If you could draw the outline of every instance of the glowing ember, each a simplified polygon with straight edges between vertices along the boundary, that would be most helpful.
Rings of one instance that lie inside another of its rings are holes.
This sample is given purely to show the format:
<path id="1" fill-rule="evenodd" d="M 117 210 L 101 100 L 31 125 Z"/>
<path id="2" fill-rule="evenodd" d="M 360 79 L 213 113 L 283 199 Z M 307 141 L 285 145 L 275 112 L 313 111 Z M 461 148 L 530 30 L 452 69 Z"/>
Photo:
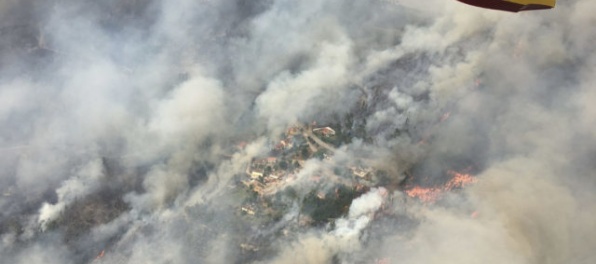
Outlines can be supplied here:
<path id="1" fill-rule="evenodd" d="M 472 212 L 471 217 L 472 218 L 477 218 L 479 214 L 477 211 L 473 211 L 475 212 Z"/>
<path id="2" fill-rule="evenodd" d="M 449 118 L 451 114 L 450 112 L 447 112 L 443 114 L 440 119 L 439 122 L 443 122 L 448 119 L 449 119 Z"/>
<path id="3" fill-rule="evenodd" d="M 442 194 L 446 192 L 450 191 L 455 188 L 462 188 L 476 181 L 474 177 L 469 174 L 461 173 L 453 171 L 446 172 L 453 177 L 445 184 L 443 186 L 426 188 L 427 187 L 414 187 L 404 191 L 410 197 L 416 198 L 424 202 L 433 202 L 437 201 Z"/>
<path id="4" fill-rule="evenodd" d="M 380 258 L 382 259 L 377 259 L 375 260 L 375 264 L 389 264 L 390 262 L 388 258 Z"/>
<path id="5" fill-rule="evenodd" d="M 475 87 L 479 87 L 482 83 L 482 80 L 481 79 L 477 79 L 474 81 Z"/>
<path id="6" fill-rule="evenodd" d="M 104 256 L 105 252 L 105 250 L 102 250 L 99 254 L 94 260 L 95 261 L 99 260 L 100 259 Z"/>

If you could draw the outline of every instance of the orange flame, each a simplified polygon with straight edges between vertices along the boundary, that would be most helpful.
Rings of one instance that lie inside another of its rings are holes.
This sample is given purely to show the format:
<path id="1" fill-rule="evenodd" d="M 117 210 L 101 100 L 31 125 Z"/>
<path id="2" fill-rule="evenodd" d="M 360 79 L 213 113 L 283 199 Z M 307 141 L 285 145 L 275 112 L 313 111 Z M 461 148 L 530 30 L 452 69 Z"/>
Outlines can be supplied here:
<path id="1" fill-rule="evenodd" d="M 446 187 L 446 191 L 450 190 L 454 188 L 461 188 L 472 183 L 476 183 L 476 178 L 475 178 L 469 174 L 461 173 L 454 171 L 448 170 L 450 171 L 446 172 L 454 177 L 444 186 Z"/>
<path id="2" fill-rule="evenodd" d="M 405 191 L 408 196 L 415 198 L 417 198 L 424 202 L 433 202 L 437 200 L 439 196 L 442 192 L 440 189 L 436 188 L 415 187 L 413 188 Z"/>
<path id="3" fill-rule="evenodd" d="M 442 186 L 436 187 L 414 187 L 405 191 L 406 194 L 411 197 L 416 198 L 424 202 L 428 203 L 437 201 L 443 193 L 453 190 L 455 188 L 462 188 L 472 183 L 477 182 L 475 178 L 469 174 L 461 173 L 449 170 L 451 171 L 446 172 L 453 177 L 446 183 Z"/>

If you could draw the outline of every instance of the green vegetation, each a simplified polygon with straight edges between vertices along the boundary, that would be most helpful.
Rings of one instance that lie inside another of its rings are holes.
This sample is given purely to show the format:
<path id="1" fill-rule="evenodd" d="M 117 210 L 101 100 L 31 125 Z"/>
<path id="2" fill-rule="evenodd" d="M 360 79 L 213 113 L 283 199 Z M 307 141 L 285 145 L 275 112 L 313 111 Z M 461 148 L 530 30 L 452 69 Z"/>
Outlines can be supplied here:
<path id="1" fill-rule="evenodd" d="M 58 218 L 48 223 L 47 230 L 62 229 L 65 231 L 65 240 L 70 241 L 89 231 L 92 227 L 102 224 L 108 223 L 130 208 L 119 196 L 114 196 L 107 193 L 95 193 L 75 202 L 67 207 Z"/>
<path id="2" fill-rule="evenodd" d="M 313 220 L 315 225 L 320 225 L 328 222 L 331 220 L 338 218 L 347 213 L 352 200 L 359 196 L 361 194 L 352 188 L 344 185 L 340 185 L 334 188 L 333 188 L 326 193 L 324 198 L 319 197 L 316 190 L 311 191 L 303 200 L 302 209 L 302 213 L 310 216 Z"/>

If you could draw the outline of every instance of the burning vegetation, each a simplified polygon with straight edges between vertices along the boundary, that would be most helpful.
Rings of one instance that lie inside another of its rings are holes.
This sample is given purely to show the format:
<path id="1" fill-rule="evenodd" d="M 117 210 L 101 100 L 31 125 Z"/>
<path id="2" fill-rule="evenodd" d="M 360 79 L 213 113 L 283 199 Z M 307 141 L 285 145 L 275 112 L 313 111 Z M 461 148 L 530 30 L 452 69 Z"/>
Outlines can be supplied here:
<path id="1" fill-rule="evenodd" d="M 574 264 L 595 263 L 596 235 L 594 197 L 594 106 L 594 31 L 594 1 L 580 0 L 563 4 L 554 12 L 504 16 L 441 1 L 342 1 L 338 0 L 98 1 L 21 1 L 0 1 L 0 245 L 0 262 L 20 264 L 55 263 L 232 263 L 289 264 L 453 263 Z"/>
<path id="2" fill-rule="evenodd" d="M 424 187 L 418 186 L 410 187 L 406 188 L 405 193 L 412 198 L 416 198 L 424 202 L 434 202 L 441 198 L 444 193 L 449 192 L 456 189 L 460 189 L 477 181 L 471 174 L 460 173 L 450 170 L 446 173 L 452 177 L 443 185 L 431 187 Z"/>

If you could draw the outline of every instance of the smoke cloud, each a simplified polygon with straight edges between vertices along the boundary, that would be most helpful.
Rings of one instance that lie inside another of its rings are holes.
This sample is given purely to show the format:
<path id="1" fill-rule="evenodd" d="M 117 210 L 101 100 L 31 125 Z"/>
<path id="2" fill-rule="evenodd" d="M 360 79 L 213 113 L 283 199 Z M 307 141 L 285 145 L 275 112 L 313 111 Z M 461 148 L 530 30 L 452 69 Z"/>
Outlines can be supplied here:
<path id="1" fill-rule="evenodd" d="M 113 1 L 0 1 L 0 249 L 1 263 L 486 263 L 596 263 L 596 180 L 595 173 L 596 70 L 594 1 L 567 0 L 551 10 L 513 14 L 475 8 L 456 1 L 351 1 L 327 0 Z M 449 181 L 459 174 L 472 175 L 474 183 Z"/>

